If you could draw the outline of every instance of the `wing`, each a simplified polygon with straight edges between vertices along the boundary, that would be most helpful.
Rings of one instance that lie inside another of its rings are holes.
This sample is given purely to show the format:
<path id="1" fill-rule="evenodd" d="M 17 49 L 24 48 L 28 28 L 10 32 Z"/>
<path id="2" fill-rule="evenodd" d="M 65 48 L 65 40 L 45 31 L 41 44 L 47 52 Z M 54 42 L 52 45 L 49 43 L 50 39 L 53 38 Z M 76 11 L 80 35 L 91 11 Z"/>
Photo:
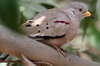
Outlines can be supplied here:
<path id="1" fill-rule="evenodd" d="M 60 11 L 56 9 L 52 9 L 47 11 L 46 11 L 38 14 L 37 16 L 32 19 L 27 21 L 27 22 L 22 25 L 24 29 L 27 33 L 29 37 L 37 40 L 49 39 L 50 38 L 54 39 L 55 38 L 59 38 L 65 36 L 65 33 L 66 35 L 69 30 L 70 25 L 70 21 L 66 15 Z"/>

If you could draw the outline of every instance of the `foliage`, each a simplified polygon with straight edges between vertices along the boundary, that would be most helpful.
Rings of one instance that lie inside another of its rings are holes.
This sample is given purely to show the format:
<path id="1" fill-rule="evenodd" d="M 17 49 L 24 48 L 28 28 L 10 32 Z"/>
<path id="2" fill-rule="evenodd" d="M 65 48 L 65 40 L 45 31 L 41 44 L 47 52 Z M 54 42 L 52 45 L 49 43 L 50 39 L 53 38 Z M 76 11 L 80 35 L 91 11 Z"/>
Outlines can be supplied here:
<path id="1" fill-rule="evenodd" d="M 18 4 L 17 0 L 8 0 L 10 1 L 6 0 L 0 0 L 0 16 L 1 20 L 0 23 L 4 24 L 5 25 L 11 29 L 15 31 L 19 31 L 18 26 L 19 28 L 18 24 L 19 18 L 19 12 L 17 4 L 18 6 L 17 2 Z"/>

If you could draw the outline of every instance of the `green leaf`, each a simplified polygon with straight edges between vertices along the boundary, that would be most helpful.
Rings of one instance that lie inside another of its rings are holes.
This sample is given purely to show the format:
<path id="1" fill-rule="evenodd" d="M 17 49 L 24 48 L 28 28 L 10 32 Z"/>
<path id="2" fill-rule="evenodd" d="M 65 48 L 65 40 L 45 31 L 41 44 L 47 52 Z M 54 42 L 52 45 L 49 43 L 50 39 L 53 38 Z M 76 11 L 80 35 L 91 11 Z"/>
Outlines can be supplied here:
<path id="1" fill-rule="evenodd" d="M 97 3 L 96 8 L 98 17 L 100 18 L 100 0 L 98 0 Z"/>
<path id="2" fill-rule="evenodd" d="M 31 0 L 34 1 L 36 3 L 45 3 L 53 5 L 57 5 L 56 4 L 54 0 Z"/>
<path id="3" fill-rule="evenodd" d="M 91 46 L 96 49 L 100 50 L 100 32 L 94 27 L 89 27 L 88 32 L 87 30 L 88 41 Z"/>
<path id="4" fill-rule="evenodd" d="M 24 13 L 20 13 L 20 20 L 19 25 L 21 25 L 28 19 L 22 14 Z"/>
<path id="5" fill-rule="evenodd" d="M 90 57 L 91 57 L 92 60 L 98 62 L 100 62 L 100 57 L 95 55 L 95 54 L 92 53 L 88 51 L 82 51 L 85 53 Z"/>
<path id="6" fill-rule="evenodd" d="M 12 66 L 24 66 L 20 63 L 13 63 Z"/>
<path id="7" fill-rule="evenodd" d="M 18 32 L 20 31 L 18 27 L 19 27 L 18 20 L 19 22 L 19 15 L 18 2 L 17 0 L 0 0 L 0 18 L 3 24 L 10 28 L 11 29 Z"/>
<path id="8" fill-rule="evenodd" d="M 27 18 L 28 19 L 29 19 L 36 15 L 36 12 L 33 10 L 29 8 L 25 8 L 21 6 L 20 9 L 21 12 L 23 16 Z"/>
<path id="9" fill-rule="evenodd" d="M 20 6 L 20 10 L 27 19 L 31 18 L 36 15 L 37 12 L 41 12 L 47 10 L 45 9 L 49 9 L 54 8 L 54 5 L 52 4 L 56 3 L 52 0 L 20 0 L 19 4 Z"/>
<path id="10" fill-rule="evenodd" d="M 49 9 L 56 7 L 50 4 L 45 3 L 41 3 L 41 5 L 48 9 Z"/>
<path id="11" fill-rule="evenodd" d="M 29 8 L 37 12 L 41 12 L 45 10 L 47 9 L 41 5 L 38 3 L 37 3 L 33 0 L 28 0 L 30 1 L 26 0 L 26 1 L 21 0 L 20 5 L 26 7 L 24 8 Z"/>

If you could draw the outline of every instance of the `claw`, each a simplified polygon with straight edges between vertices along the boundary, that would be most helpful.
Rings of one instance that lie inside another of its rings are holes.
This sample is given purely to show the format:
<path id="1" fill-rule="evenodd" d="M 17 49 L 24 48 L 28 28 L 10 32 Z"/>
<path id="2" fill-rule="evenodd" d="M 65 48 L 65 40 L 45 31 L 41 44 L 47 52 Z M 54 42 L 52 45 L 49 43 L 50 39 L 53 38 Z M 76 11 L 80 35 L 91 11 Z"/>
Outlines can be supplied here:
<path id="1" fill-rule="evenodd" d="M 59 47 L 55 45 L 56 46 L 53 46 L 57 51 L 60 56 L 59 52 L 60 53 L 65 57 L 66 57 L 66 53 Z"/>

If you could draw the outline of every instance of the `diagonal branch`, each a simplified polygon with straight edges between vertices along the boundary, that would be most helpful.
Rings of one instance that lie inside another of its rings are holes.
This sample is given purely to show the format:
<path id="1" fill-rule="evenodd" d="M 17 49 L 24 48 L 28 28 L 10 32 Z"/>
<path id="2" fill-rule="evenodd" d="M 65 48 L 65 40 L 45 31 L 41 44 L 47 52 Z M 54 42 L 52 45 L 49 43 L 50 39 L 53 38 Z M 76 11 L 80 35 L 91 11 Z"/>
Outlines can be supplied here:
<path id="1" fill-rule="evenodd" d="M 15 33 L 4 27 L 0 25 L 0 51 L 4 52 L 17 57 L 20 58 L 21 58 L 21 56 L 22 54 L 30 60 L 37 61 L 42 61 L 50 63 L 54 65 L 55 66 L 100 66 L 100 63 L 91 61 L 89 60 L 83 59 L 75 55 L 71 54 L 67 54 L 67 56 L 65 59 L 61 54 L 59 58 L 57 51 L 52 48 L 48 46 L 38 42 L 23 35 L 20 35 Z"/>

